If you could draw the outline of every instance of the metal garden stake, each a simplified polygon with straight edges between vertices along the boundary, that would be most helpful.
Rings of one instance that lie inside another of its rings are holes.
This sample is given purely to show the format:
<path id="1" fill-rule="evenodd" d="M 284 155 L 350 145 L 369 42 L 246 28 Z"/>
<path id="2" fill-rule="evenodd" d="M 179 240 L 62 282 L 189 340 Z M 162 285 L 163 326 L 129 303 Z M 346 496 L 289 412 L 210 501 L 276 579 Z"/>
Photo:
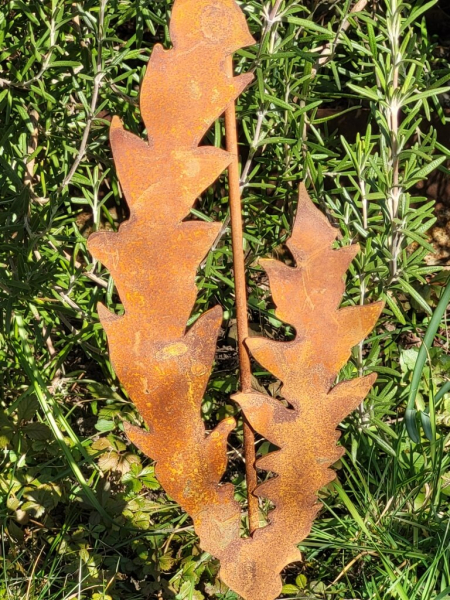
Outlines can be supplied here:
<path id="1" fill-rule="evenodd" d="M 375 380 L 375 375 L 333 385 L 339 371 L 350 357 L 351 349 L 372 330 L 382 309 L 382 303 L 338 309 L 344 289 L 343 276 L 359 247 L 331 248 L 337 233 L 308 197 L 305 187 L 301 186 L 298 212 L 289 247 L 297 265 L 293 268 L 275 260 L 263 260 L 277 308 L 277 317 L 295 327 L 297 337 L 288 343 L 248 337 L 245 274 L 243 256 L 235 109 L 234 101 L 254 78 L 250 73 L 233 77 L 232 53 L 254 43 L 244 16 L 234 0 L 175 0 L 170 27 L 173 49 L 154 48 L 141 90 L 140 106 L 148 134 L 147 142 L 126 131 L 117 117 L 111 124 L 111 142 L 118 173 L 131 215 L 117 233 L 97 232 L 89 238 L 89 251 L 110 270 L 125 310 L 123 317 L 112 314 L 101 304 L 97 310 L 108 337 L 111 358 L 117 375 L 142 416 L 148 430 L 126 424 L 128 438 L 156 462 L 156 475 L 167 492 L 191 517 L 202 548 L 220 560 L 222 580 L 247 600 L 273 600 L 281 591 L 280 571 L 289 563 L 301 559 L 297 546 L 308 534 L 318 509 L 317 491 L 335 476 L 329 468 L 344 452 L 337 445 L 337 424 L 363 400 Z M 228 167 L 240 360 L 241 391 L 233 397 L 244 413 L 246 470 L 251 536 L 240 537 L 241 508 L 234 498 L 233 485 L 220 483 L 227 465 L 227 437 L 236 425 L 234 418 L 224 419 L 208 434 L 201 416 L 201 404 L 211 371 L 223 310 L 218 306 L 203 314 L 189 330 L 187 325 L 196 297 L 195 272 L 219 232 L 220 223 L 184 221 L 199 195 Z M 285 403 L 251 389 L 250 352 L 257 361 L 282 381 Z M 225 112 L 227 150 L 198 145 L 209 128 Z M 280 448 L 255 462 L 253 430 Z M 267 498 L 274 504 L 267 527 L 258 528 L 258 498 Z M 277 475 L 257 486 L 257 468 Z"/>

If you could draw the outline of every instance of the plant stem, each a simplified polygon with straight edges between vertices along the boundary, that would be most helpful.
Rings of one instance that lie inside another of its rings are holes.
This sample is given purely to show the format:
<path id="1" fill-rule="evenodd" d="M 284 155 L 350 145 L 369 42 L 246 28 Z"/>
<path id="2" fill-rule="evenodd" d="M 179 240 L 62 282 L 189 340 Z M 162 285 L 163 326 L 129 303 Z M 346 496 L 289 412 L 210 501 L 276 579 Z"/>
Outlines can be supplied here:
<path id="1" fill-rule="evenodd" d="M 361 427 L 367 427 L 370 423 L 370 412 L 366 408 L 365 402 L 363 399 L 358 408 L 360 423 Z M 359 343 L 358 348 L 358 374 L 360 378 L 364 377 L 364 359 L 363 354 L 365 339 Z M 364 306 L 366 298 L 366 287 L 364 277 L 364 273 L 360 273 L 360 306 Z"/>
<path id="2" fill-rule="evenodd" d="M 401 191 L 399 187 L 399 163 L 398 140 L 398 110 L 394 105 L 391 109 L 391 139 L 392 165 L 393 173 L 392 180 L 391 201 L 392 205 L 391 209 L 392 225 L 391 250 L 392 257 L 391 268 L 391 275 L 392 281 L 396 279 L 398 271 L 399 237 L 398 228 L 394 220 L 398 218 L 399 208 L 399 200 Z M 398 65 L 394 66 L 393 87 L 394 91 L 398 89 Z"/>
<path id="3" fill-rule="evenodd" d="M 105 74 L 103 70 L 102 60 L 103 38 L 105 11 L 108 0 L 100 0 L 100 6 L 98 24 L 98 36 L 97 57 L 96 70 L 91 101 L 90 106 L 90 110 L 86 117 L 86 125 L 84 130 L 82 139 L 77 156 L 74 161 L 69 172 L 57 190 L 58 193 L 68 186 L 84 157 L 91 129 L 95 116 L 101 84 Z"/>
<path id="4" fill-rule="evenodd" d="M 226 145 L 228 151 L 234 156 L 229 168 L 229 189 L 231 224 L 234 273 L 237 327 L 240 374 L 240 388 L 242 392 L 248 392 L 252 389 L 250 356 L 244 342 L 248 336 L 247 298 L 244 256 L 243 249 L 243 228 L 240 186 L 238 148 L 235 105 L 232 101 L 225 113 Z M 243 431 L 244 435 L 244 449 L 248 502 L 248 512 L 250 533 L 254 532 L 259 526 L 258 498 L 253 494 L 257 484 L 257 480 L 255 464 L 255 436 L 251 427 L 244 417 Z M 234 72 L 232 56 L 229 56 L 226 63 L 227 73 L 231 78 Z"/>
<path id="5" fill-rule="evenodd" d="M 350 26 L 350 22 L 348 19 L 349 14 L 361 12 L 365 9 L 368 3 L 368 0 L 359 0 L 352 8 L 342 21 L 339 29 L 333 42 L 329 42 L 324 45 L 318 58 L 311 71 L 311 79 L 314 79 L 319 69 L 333 59 L 334 53 L 342 38 L 342 34 L 348 30 Z"/>
<path id="6" fill-rule="evenodd" d="M 392 4 L 391 9 L 391 13 L 388 17 L 389 21 L 389 33 L 392 58 L 392 89 L 388 112 L 389 122 L 391 130 L 390 135 L 392 171 L 392 187 L 390 193 L 390 212 L 392 232 L 390 238 L 390 248 L 391 254 L 390 273 L 391 281 L 397 280 L 398 275 L 398 258 L 402 241 L 402 236 L 397 225 L 396 220 L 399 216 L 401 189 L 399 185 L 399 171 L 400 167 L 399 154 L 399 142 L 398 138 L 399 128 L 399 118 L 400 106 L 398 102 L 400 53 L 399 47 L 400 25 L 400 19 L 396 0 Z"/>
<path id="7" fill-rule="evenodd" d="M 363 228 L 367 233 L 368 227 L 368 206 L 365 175 L 363 177 L 364 167 L 363 167 L 359 176 L 359 185 L 361 197 L 363 222 Z M 358 371 L 359 377 L 364 377 L 364 363 L 363 354 L 365 339 L 362 339 L 358 346 Z M 360 306 L 364 306 L 366 298 L 366 286 L 364 269 L 362 268 L 359 275 L 360 287 Z M 360 422 L 362 426 L 368 425 L 370 422 L 370 416 L 365 406 L 365 402 L 363 399 L 358 409 L 360 418 Z"/>

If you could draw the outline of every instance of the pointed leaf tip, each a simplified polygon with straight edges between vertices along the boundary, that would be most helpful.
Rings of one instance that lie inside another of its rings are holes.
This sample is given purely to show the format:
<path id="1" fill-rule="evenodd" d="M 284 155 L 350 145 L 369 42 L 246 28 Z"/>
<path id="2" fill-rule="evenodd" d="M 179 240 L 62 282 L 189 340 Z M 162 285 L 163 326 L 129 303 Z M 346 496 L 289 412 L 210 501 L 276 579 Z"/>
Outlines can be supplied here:
<path id="1" fill-rule="evenodd" d="M 291 237 L 287 243 L 289 248 L 295 257 L 305 254 L 310 255 L 323 249 L 329 248 L 336 238 L 340 236 L 339 230 L 331 225 L 326 217 L 315 205 L 310 197 L 305 185 L 302 183 L 299 189 L 299 197 L 297 213 Z"/>

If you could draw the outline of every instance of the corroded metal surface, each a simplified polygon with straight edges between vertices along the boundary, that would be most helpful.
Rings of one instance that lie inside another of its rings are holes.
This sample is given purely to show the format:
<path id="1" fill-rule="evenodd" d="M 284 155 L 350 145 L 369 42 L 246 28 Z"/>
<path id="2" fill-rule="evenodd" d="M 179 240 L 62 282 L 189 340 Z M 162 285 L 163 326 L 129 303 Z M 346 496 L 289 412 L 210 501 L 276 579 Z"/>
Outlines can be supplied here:
<path id="1" fill-rule="evenodd" d="M 230 77 L 225 68 L 226 58 L 237 49 L 253 43 L 243 14 L 233 0 L 175 0 L 170 28 L 174 48 L 167 51 L 158 45 L 154 48 L 142 86 L 140 102 L 142 115 L 148 132 L 148 143 L 124 130 L 117 117 L 112 123 L 111 139 L 117 171 L 130 209 L 130 218 L 117 233 L 96 233 L 89 239 L 89 250 L 111 271 L 126 313 L 118 318 L 100 305 L 98 314 L 107 333 L 112 362 L 118 376 L 148 426 L 148 431 L 127 425 L 127 435 L 142 451 L 156 461 L 156 474 L 165 489 L 192 517 L 203 548 L 218 557 L 231 541 L 239 537 L 240 507 L 234 500 L 232 485 L 219 485 L 227 463 L 227 435 L 235 426 L 234 419 L 225 419 L 207 436 L 201 415 L 201 404 L 213 361 L 222 312 L 219 306 L 205 313 L 187 333 L 186 328 L 197 294 L 195 279 L 197 269 L 220 230 L 220 223 L 183 222 L 197 198 L 231 163 L 233 155 L 213 147 L 198 146 L 209 127 L 252 80 L 252 74 Z"/>
<path id="2" fill-rule="evenodd" d="M 259 363 L 283 382 L 282 394 L 286 403 L 256 392 L 235 395 L 234 400 L 239 403 L 254 429 L 280 449 L 257 461 L 257 468 L 277 474 L 259 486 L 254 493 L 262 498 L 267 498 L 276 506 L 269 515 L 270 525 L 256 531 L 252 539 L 233 541 L 228 550 L 234 562 L 222 562 L 222 578 L 236 591 L 249 600 L 273 600 L 281 591 L 280 571 L 289 563 L 301 559 L 296 545 L 307 536 L 318 509 L 317 492 L 336 476 L 329 468 L 345 452 L 335 444 L 340 436 L 335 427 L 364 399 L 376 378 L 376 374 L 342 383 L 333 387 L 334 379 L 350 357 L 351 349 L 373 329 L 383 307 L 383 303 L 339 309 L 344 289 L 344 274 L 359 249 L 357 245 L 332 250 L 337 232 L 312 202 L 302 184 L 300 191 L 297 218 L 288 246 L 296 262 L 295 269 L 275 260 L 260 261 L 268 274 L 278 318 L 294 326 L 297 334 L 292 342 L 279 342 L 262 338 L 248 338 L 247 344 L 252 354 Z"/>
<path id="3" fill-rule="evenodd" d="M 191 515 L 202 548 L 221 560 L 221 579 L 248 600 L 273 600 L 281 590 L 279 572 L 289 563 L 300 559 L 297 544 L 308 534 L 317 509 L 317 491 L 335 476 L 329 468 L 343 452 L 336 445 L 338 423 L 361 401 L 373 383 L 374 375 L 333 386 L 336 376 L 349 357 L 351 348 L 369 333 L 383 306 L 379 304 L 338 310 L 344 289 L 343 276 L 358 248 L 331 249 L 337 234 L 301 188 L 298 216 L 289 245 L 297 265 L 293 268 L 273 260 L 262 261 L 269 275 L 278 318 L 296 327 L 297 338 L 285 343 L 259 338 L 246 339 L 253 357 L 283 382 L 284 403 L 249 389 L 249 371 L 243 378 L 243 391 L 233 397 L 255 430 L 281 449 L 258 460 L 257 468 L 277 474 L 256 488 L 256 496 L 270 499 L 276 508 L 270 513 L 270 524 L 246 539 L 240 537 L 241 511 L 230 484 L 221 484 L 227 461 L 227 437 L 235 425 L 234 419 L 225 419 L 208 435 L 201 416 L 201 404 L 210 373 L 223 312 L 217 307 L 208 311 L 187 331 L 186 326 L 196 299 L 195 271 L 217 235 L 220 224 L 184 220 L 198 196 L 231 164 L 231 174 L 237 175 L 236 140 L 227 146 L 231 152 L 198 145 L 211 124 L 227 109 L 227 128 L 230 129 L 231 104 L 253 78 L 249 74 L 234 78 L 225 65 L 232 52 L 253 42 L 243 15 L 233 0 L 175 0 L 170 28 L 174 46 L 171 51 L 155 46 L 142 87 L 140 109 L 149 134 L 147 142 L 124 130 L 118 118 L 112 121 L 111 139 L 117 170 L 130 210 L 130 218 L 117 233 L 98 232 L 89 239 L 89 251 L 111 271 L 124 307 L 124 315 L 118 317 L 99 305 L 99 316 L 107 333 L 112 363 L 121 381 L 145 421 L 148 430 L 126 424 L 128 438 L 156 462 L 156 474 L 167 493 Z M 241 272 L 240 285 L 246 285 Z"/>

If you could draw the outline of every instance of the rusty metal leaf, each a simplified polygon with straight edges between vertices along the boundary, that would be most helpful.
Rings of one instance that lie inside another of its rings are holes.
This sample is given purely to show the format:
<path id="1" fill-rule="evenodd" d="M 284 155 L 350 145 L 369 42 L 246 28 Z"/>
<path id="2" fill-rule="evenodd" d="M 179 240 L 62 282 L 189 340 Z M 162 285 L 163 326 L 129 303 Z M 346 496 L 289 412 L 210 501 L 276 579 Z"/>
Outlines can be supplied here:
<path id="1" fill-rule="evenodd" d="M 288 563 L 301 560 L 297 545 L 307 536 L 319 508 L 316 493 L 336 476 L 329 468 L 343 453 L 343 449 L 335 445 L 339 437 L 336 427 L 365 397 L 376 378 L 375 374 L 334 385 L 335 378 L 350 357 L 351 349 L 372 330 L 383 308 L 383 303 L 339 309 L 344 289 L 344 273 L 360 248 L 356 245 L 336 249 L 332 248 L 337 232 L 312 202 L 303 184 L 300 188 L 297 218 L 288 246 L 296 262 L 294 269 L 276 260 L 267 259 L 260 262 L 268 274 L 278 318 L 294 326 L 297 334 L 292 342 L 279 342 L 262 338 L 247 338 L 247 344 L 255 359 L 283 382 L 282 393 L 288 407 L 278 400 L 258 392 L 236 394 L 233 398 L 239 403 L 253 428 L 280 449 L 258 460 L 257 467 L 278 475 L 261 484 L 255 492 L 260 498 L 267 498 L 275 505 L 268 527 L 257 530 L 251 539 L 235 540 L 228 549 L 228 560 L 222 559 L 221 577 L 234 590 L 249 600 L 273 600 L 281 591 L 280 572 Z"/>
<path id="2" fill-rule="evenodd" d="M 165 489 L 192 517 L 203 548 L 218 557 L 233 539 L 239 538 L 240 508 L 233 498 L 233 486 L 220 484 L 227 462 L 227 437 L 236 424 L 233 418 L 225 419 L 207 436 L 201 415 L 201 404 L 213 362 L 218 332 L 222 321 L 222 310 L 218 306 L 205 314 L 186 332 L 186 326 L 196 299 L 195 277 L 198 266 L 218 234 L 220 224 L 184 220 L 198 196 L 232 163 L 233 155 L 222 150 L 198 145 L 208 129 L 253 79 L 251 73 L 232 78 L 226 70 L 225 59 L 239 48 L 254 43 L 242 12 L 233 0 L 175 0 L 170 28 L 174 48 L 167 51 L 158 45 L 154 48 L 142 86 L 140 102 L 142 115 L 148 132 L 147 142 L 125 130 L 117 117 L 113 120 L 110 136 L 117 170 L 130 210 L 130 218 L 117 233 L 103 232 L 92 235 L 89 240 L 89 251 L 111 271 L 125 310 L 124 316 L 113 315 L 103 305 L 98 307 L 100 319 L 107 333 L 111 360 L 118 376 L 146 423 L 148 431 L 126 424 L 128 438 L 156 462 L 156 475 Z"/>
<path id="3" fill-rule="evenodd" d="M 184 220 L 199 195 L 228 167 L 234 175 L 230 180 L 230 196 L 234 196 L 234 223 L 239 223 L 238 167 L 233 102 L 254 77 L 250 73 L 233 78 L 229 58 L 235 50 L 254 43 L 242 12 L 233 0 L 175 0 L 170 28 L 174 48 L 167 51 L 157 44 L 152 54 L 141 90 L 141 111 L 148 133 L 147 142 L 125 130 L 118 118 L 113 119 L 110 136 L 117 170 L 130 210 L 130 218 L 116 233 L 102 232 L 90 236 L 89 249 L 111 272 L 124 307 L 124 316 L 113 315 L 101 304 L 97 310 L 108 337 L 111 359 L 118 376 L 145 421 L 148 430 L 126 424 L 128 438 L 156 462 L 155 472 L 164 489 L 191 516 L 202 547 L 221 561 L 221 579 L 248 600 L 272 600 L 281 592 L 280 572 L 288 563 L 301 559 L 296 545 L 307 535 L 318 509 L 317 491 L 334 477 L 329 468 L 343 452 L 336 446 L 338 422 L 356 407 L 374 382 L 374 375 L 333 386 L 336 375 L 349 358 L 351 348 L 369 333 L 382 309 L 382 304 L 338 309 L 344 289 L 343 276 L 358 249 L 357 245 L 337 250 L 331 248 L 337 234 L 301 187 L 297 219 L 289 245 L 297 265 L 293 268 L 271 259 L 262 262 L 268 272 L 278 317 L 296 328 L 296 340 L 285 343 L 250 337 L 245 342 L 255 358 L 283 382 L 283 394 L 290 407 L 268 396 L 249 389 L 250 371 L 240 375 L 242 392 L 234 396 L 252 427 L 280 449 L 257 461 L 258 468 L 277 474 L 257 488 L 255 494 L 274 503 L 268 526 L 257 530 L 247 539 L 240 538 L 241 511 L 230 484 L 221 484 L 227 461 L 227 437 L 235 425 L 234 419 L 225 419 L 208 435 L 201 414 L 201 404 L 212 366 L 223 311 L 217 306 L 203 315 L 188 331 L 186 326 L 196 299 L 195 271 L 216 237 L 221 224 Z M 199 145 L 209 126 L 227 110 L 227 129 L 235 129 L 227 144 L 230 151 Z M 255 466 L 247 463 L 247 479 L 255 476 Z M 241 314 L 245 312 L 245 289 L 240 296 Z M 234 230 L 234 246 L 243 245 Z M 243 268 L 239 285 L 246 287 Z"/>

